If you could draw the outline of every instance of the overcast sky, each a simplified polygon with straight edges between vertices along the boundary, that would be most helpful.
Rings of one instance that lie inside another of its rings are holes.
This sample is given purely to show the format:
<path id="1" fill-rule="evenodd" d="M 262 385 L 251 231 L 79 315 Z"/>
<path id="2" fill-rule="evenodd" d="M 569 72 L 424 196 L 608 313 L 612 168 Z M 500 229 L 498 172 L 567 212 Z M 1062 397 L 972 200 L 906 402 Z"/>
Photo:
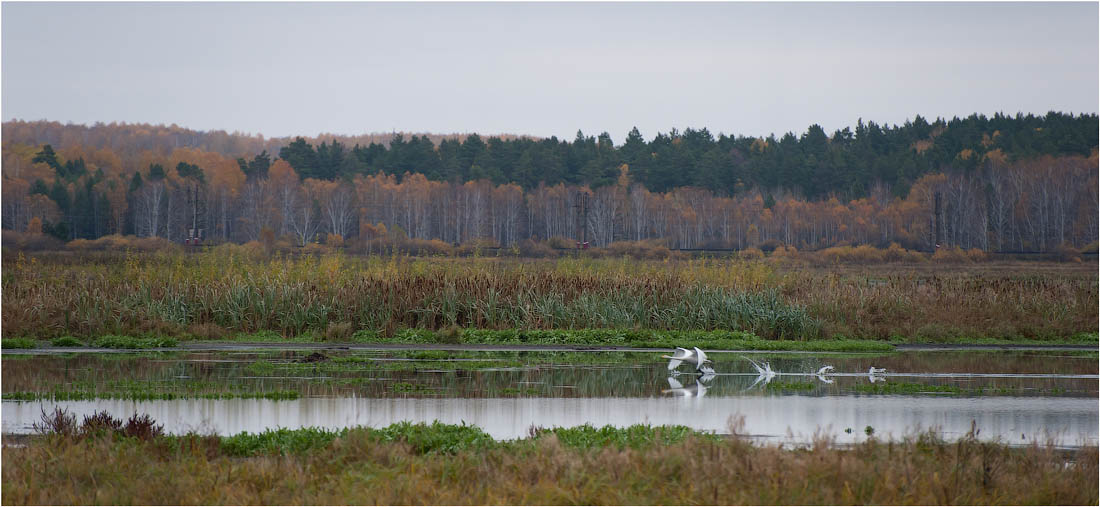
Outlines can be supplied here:
<path id="1" fill-rule="evenodd" d="M 761 135 L 801 132 L 815 122 L 829 131 L 851 125 L 859 118 L 898 124 L 918 113 L 929 118 L 996 112 L 1098 112 L 1098 3 L 857 4 L 797 3 L 569 3 L 565 4 L 357 3 L 4 3 L 2 9 L 2 118 L 82 123 L 119 121 L 175 124 L 201 130 L 221 129 L 277 136 L 401 131 L 511 133 L 572 138 L 579 128 L 592 135 L 607 131 L 618 144 L 633 125 L 648 139 L 671 128 L 706 127 L 714 133 Z"/>

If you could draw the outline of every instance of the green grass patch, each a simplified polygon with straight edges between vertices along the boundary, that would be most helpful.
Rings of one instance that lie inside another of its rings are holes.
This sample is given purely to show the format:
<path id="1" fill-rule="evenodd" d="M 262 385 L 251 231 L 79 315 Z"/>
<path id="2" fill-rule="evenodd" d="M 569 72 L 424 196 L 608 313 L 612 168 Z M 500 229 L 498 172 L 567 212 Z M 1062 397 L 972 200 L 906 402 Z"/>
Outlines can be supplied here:
<path id="1" fill-rule="evenodd" d="M 107 335 L 99 338 L 92 342 L 93 346 L 101 348 L 124 349 L 168 348 L 178 346 L 178 341 L 173 338 L 162 337 L 144 338 L 138 338 L 129 336 Z"/>
<path id="2" fill-rule="evenodd" d="M 382 442 L 406 442 L 419 454 L 430 454 L 434 453 L 453 454 L 462 451 L 491 448 L 499 445 L 490 435 L 476 426 L 444 424 L 437 421 L 430 424 L 405 422 L 396 423 L 381 429 L 357 429 L 351 431 L 365 431 L 372 439 Z"/>
<path id="3" fill-rule="evenodd" d="M 555 434 L 560 442 L 569 447 L 584 449 L 600 448 L 613 446 L 621 449 L 627 447 L 639 449 L 656 444 L 667 445 L 680 442 L 691 436 L 718 439 L 722 438 L 715 435 L 694 430 L 686 426 L 674 425 L 666 426 L 634 425 L 623 428 L 611 426 L 596 427 L 586 424 L 586 425 L 568 428 L 554 428 L 549 430 L 537 429 L 533 432 L 540 437 L 547 434 Z"/>
<path id="4" fill-rule="evenodd" d="M 78 339 L 71 336 L 64 336 L 55 338 L 50 341 L 51 345 L 55 347 L 81 347 L 85 346 L 85 343 Z"/>
<path id="5" fill-rule="evenodd" d="M 244 432 L 237 435 L 221 438 L 221 450 L 229 455 L 241 457 L 264 454 L 286 455 L 291 454 L 299 454 L 327 447 L 337 438 L 347 434 L 347 429 L 336 431 L 317 428 L 281 429 L 267 430 L 260 433 L 252 433 Z"/>
<path id="6" fill-rule="evenodd" d="M 966 391 L 960 387 L 948 385 L 933 385 L 914 383 L 904 383 L 882 382 L 883 383 L 864 384 L 860 384 L 850 387 L 853 391 L 864 394 L 874 394 L 878 395 L 891 394 L 901 394 L 906 395 L 932 393 L 939 394 L 964 394 Z"/>
<path id="7" fill-rule="evenodd" d="M 245 369 L 246 372 L 255 375 L 268 375 L 274 372 L 277 366 L 267 361 L 261 360 L 249 364 Z"/>
<path id="8" fill-rule="evenodd" d="M 32 349 L 37 347 L 36 342 L 33 340 L 25 338 L 6 338 L 1 340 L 0 341 L 0 348 L 7 349 Z"/>
<path id="9" fill-rule="evenodd" d="M 819 386 L 809 382 L 775 382 L 773 383 L 768 383 L 766 387 L 768 390 L 779 391 L 810 391 L 815 389 Z"/>

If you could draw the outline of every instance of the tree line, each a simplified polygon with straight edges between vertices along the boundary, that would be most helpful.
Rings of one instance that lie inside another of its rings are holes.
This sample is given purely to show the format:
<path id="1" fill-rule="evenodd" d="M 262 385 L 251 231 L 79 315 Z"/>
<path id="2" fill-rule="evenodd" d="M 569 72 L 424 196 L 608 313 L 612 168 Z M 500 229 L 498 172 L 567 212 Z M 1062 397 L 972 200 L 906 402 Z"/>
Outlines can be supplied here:
<path id="1" fill-rule="evenodd" d="M 65 148 L 4 141 L 3 228 L 42 231 L 66 240 L 116 234 L 163 237 L 178 242 L 199 234 L 207 241 L 255 241 L 268 234 L 303 244 L 332 236 L 342 241 L 367 240 L 383 234 L 457 244 L 485 238 L 504 247 L 525 240 L 584 239 L 599 247 L 616 241 L 665 240 L 672 248 L 741 248 L 771 242 L 811 249 L 844 244 L 900 245 L 925 251 L 944 244 L 988 250 L 1045 251 L 1062 244 L 1083 245 L 1097 240 L 1096 134 L 1087 142 L 1077 138 L 1097 128 L 1096 116 L 1051 115 L 983 118 L 927 123 L 919 117 L 901 127 L 885 128 L 860 122 L 850 139 L 840 130 L 830 138 L 813 126 L 800 138 L 712 138 L 705 129 L 661 134 L 648 143 L 635 130 L 619 148 L 605 135 L 565 143 L 552 139 L 466 137 L 461 140 L 393 137 L 386 146 L 377 143 L 346 149 L 338 140 L 314 146 L 301 137 L 280 148 L 277 157 L 265 152 L 247 156 L 192 148 L 126 153 L 78 144 Z M 715 173 L 722 179 L 741 174 L 731 188 L 702 181 L 681 185 L 681 179 L 707 173 L 692 169 L 692 153 L 709 160 L 708 152 L 728 158 L 747 153 L 740 163 Z M 846 181 L 856 190 L 820 192 L 795 184 L 801 173 L 811 187 Z M 528 167 L 538 181 L 502 177 L 503 167 Z M 582 168 L 575 182 L 545 170 L 554 165 Z M 661 183 L 664 160 L 678 157 L 679 175 Z M 759 170 L 759 166 L 800 155 L 792 169 Z M 906 161 L 920 160 L 929 167 L 904 178 Z M 898 178 L 876 177 L 877 163 L 889 168 Z M 813 164 L 818 159 L 834 165 L 831 173 Z M 498 162 L 518 155 L 518 166 Z M 891 149 L 914 137 L 907 150 Z M 970 146 L 959 139 L 977 138 L 977 149 Z M 1076 135 L 1042 134 L 1072 130 Z M 789 180 L 771 173 L 792 172 Z M 763 182 L 748 178 L 756 170 Z M 898 167 L 883 161 L 897 158 Z"/>
<path id="2" fill-rule="evenodd" d="M 573 141 L 510 136 L 440 136 L 392 134 L 349 137 L 326 135 L 311 140 L 303 137 L 274 139 L 222 132 L 202 133 L 178 128 L 122 125 L 68 126 L 43 122 L 5 122 L 4 139 L 19 144 L 49 144 L 61 148 L 109 149 L 131 168 L 145 154 L 168 156 L 175 148 L 190 147 L 237 158 L 246 175 L 261 175 L 275 158 L 288 161 L 301 178 L 352 180 L 356 175 L 421 173 L 430 180 L 456 183 L 484 179 L 496 184 L 514 183 L 528 191 L 542 184 L 586 185 L 597 188 L 615 183 L 622 164 L 629 166 L 633 180 L 658 193 L 686 186 L 709 188 L 727 197 L 758 188 L 766 193 L 789 192 L 811 201 L 834 195 L 843 200 L 866 197 L 875 184 L 885 184 L 894 196 L 905 197 L 911 185 L 925 174 L 936 172 L 973 171 L 991 154 L 1014 161 L 1044 156 L 1087 155 L 1096 147 L 1100 124 L 1095 114 L 1076 115 L 1052 112 L 1045 115 L 971 115 L 965 118 L 927 120 L 918 115 L 898 127 L 860 121 L 852 128 L 836 129 L 831 135 L 818 125 L 811 125 L 804 133 L 762 137 L 714 135 L 705 128 L 659 133 L 648 142 L 635 127 L 617 147 L 607 133 L 589 137 L 579 131 Z"/>

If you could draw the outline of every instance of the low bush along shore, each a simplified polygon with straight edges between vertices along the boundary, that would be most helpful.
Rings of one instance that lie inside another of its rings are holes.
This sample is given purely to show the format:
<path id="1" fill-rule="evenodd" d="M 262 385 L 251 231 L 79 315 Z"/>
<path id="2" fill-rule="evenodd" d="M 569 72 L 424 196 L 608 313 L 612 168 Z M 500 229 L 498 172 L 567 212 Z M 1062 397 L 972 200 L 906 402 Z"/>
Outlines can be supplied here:
<path id="1" fill-rule="evenodd" d="M 978 441 L 971 436 L 949 443 L 928 432 L 889 442 L 872 439 L 844 449 L 823 438 L 804 449 L 752 445 L 741 438 L 701 434 L 684 427 L 575 428 L 531 431 L 530 438 L 498 443 L 476 427 L 401 423 L 380 429 L 356 428 L 333 432 L 315 429 L 281 430 L 225 437 L 191 435 L 165 436 L 150 418 L 135 416 L 124 422 L 104 413 L 85 418 L 82 424 L 63 413 L 44 415 L 46 435 L 31 439 L 25 447 L 3 448 L 3 504 L 485 504 L 1096 504 L 1098 500 L 1098 454 L 1095 446 L 1068 452 L 1038 444 L 1022 448 Z"/>

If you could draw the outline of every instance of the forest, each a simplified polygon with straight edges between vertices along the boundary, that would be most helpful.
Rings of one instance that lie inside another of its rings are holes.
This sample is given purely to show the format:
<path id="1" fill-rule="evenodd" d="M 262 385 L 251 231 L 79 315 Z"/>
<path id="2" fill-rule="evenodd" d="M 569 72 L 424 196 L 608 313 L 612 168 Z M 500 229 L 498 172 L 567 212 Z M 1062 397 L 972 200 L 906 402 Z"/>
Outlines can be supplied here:
<path id="1" fill-rule="evenodd" d="M 317 241 L 344 245 L 386 237 L 460 244 L 474 242 L 508 247 L 530 239 L 571 246 L 574 240 L 603 246 L 622 241 L 658 241 L 673 249 L 730 248 L 783 244 L 804 250 L 846 245 L 900 246 L 929 252 L 939 245 L 991 251 L 1049 251 L 1063 245 L 1081 247 L 1097 240 L 1097 115 L 977 115 L 929 122 L 920 116 L 894 127 L 865 122 L 827 134 L 819 125 L 780 137 L 715 136 L 706 129 L 671 130 L 646 141 L 636 127 L 618 147 L 606 133 L 593 137 L 578 132 L 572 143 L 552 137 L 405 134 L 279 138 L 134 124 L 65 125 L 54 122 L 9 121 L 3 124 L 3 229 L 52 235 L 62 240 L 93 239 L 113 234 L 165 238 L 179 243 L 200 236 L 204 243 L 261 241 L 275 237 L 301 245 Z"/>

